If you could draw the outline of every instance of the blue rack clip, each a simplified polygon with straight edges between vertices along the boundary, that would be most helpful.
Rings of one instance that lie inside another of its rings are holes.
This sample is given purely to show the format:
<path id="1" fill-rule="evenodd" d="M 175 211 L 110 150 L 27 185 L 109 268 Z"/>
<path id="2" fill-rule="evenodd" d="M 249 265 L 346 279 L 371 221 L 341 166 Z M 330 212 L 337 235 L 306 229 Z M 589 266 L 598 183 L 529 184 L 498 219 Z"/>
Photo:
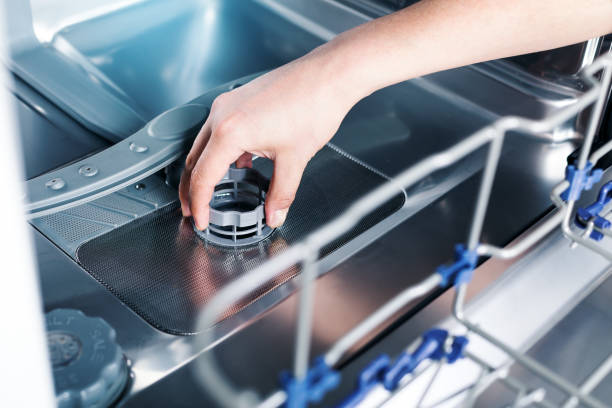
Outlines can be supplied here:
<path id="1" fill-rule="evenodd" d="M 583 170 L 579 170 L 573 165 L 568 165 L 566 168 L 566 175 L 565 179 L 569 182 L 570 186 L 561 194 L 561 198 L 565 201 L 575 201 L 580 198 L 582 191 L 589 190 L 593 187 L 594 184 L 600 181 L 604 170 L 598 169 L 594 169 L 594 164 L 590 162 L 587 162 Z"/>
<path id="2" fill-rule="evenodd" d="M 612 181 L 609 181 L 602 186 L 600 190 L 596 201 L 592 204 L 584 208 L 578 208 L 575 218 L 575 225 L 580 228 L 585 229 L 590 221 L 593 220 L 595 226 L 601 229 L 609 229 L 612 225 L 612 223 L 600 215 L 604 208 L 612 199 Z M 596 241 L 600 241 L 604 236 L 601 232 L 593 230 L 590 234 L 590 238 Z"/>
<path id="3" fill-rule="evenodd" d="M 284 406 L 287 408 L 306 408 L 308 404 L 320 402 L 324 395 L 329 391 L 337 387 L 340 381 L 340 374 L 329 367 L 322 357 L 318 357 L 315 361 L 313 365 L 308 371 L 304 379 L 300 380 L 297 379 L 287 372 L 281 373 L 281 383 L 287 395 L 287 398 Z"/>
<path id="4" fill-rule="evenodd" d="M 439 361 L 444 357 L 450 365 L 463 356 L 468 340 L 465 336 L 454 336 L 450 349 L 446 350 L 445 345 L 449 335 L 448 331 L 440 329 L 432 329 L 423 334 L 421 343 L 413 353 L 404 352 L 392 363 L 387 355 L 380 356 L 363 369 L 359 377 L 357 390 L 341 403 L 337 408 L 353 408 L 359 405 L 376 385 L 381 384 L 389 391 L 395 391 L 403 377 L 413 372 L 424 360 L 429 359 Z"/>
<path id="5" fill-rule="evenodd" d="M 478 256 L 475 250 L 468 250 L 462 243 L 455 246 L 455 252 L 454 256 L 455 262 L 450 265 L 442 265 L 437 268 L 436 272 L 441 275 L 442 279 L 440 286 L 445 287 L 450 284 L 456 286 L 470 281 L 471 279 L 478 260 Z"/>
<path id="6" fill-rule="evenodd" d="M 404 376 L 413 372 L 418 366 L 422 362 L 427 359 L 439 361 L 444 357 L 447 363 L 451 364 L 461 358 L 469 340 L 464 336 L 455 336 L 448 352 L 445 348 L 445 344 L 449 335 L 448 331 L 440 329 L 431 329 L 423 335 L 421 345 L 412 353 L 405 352 L 400 355 L 393 365 L 389 367 L 383 378 L 383 383 L 386 389 L 390 390 L 394 390 Z"/>
<path id="7" fill-rule="evenodd" d="M 374 387 L 382 382 L 383 376 L 391 364 L 390 356 L 384 355 L 381 355 L 364 368 L 359 376 L 358 381 L 357 390 L 336 407 L 339 408 L 353 408 L 357 407 Z"/>

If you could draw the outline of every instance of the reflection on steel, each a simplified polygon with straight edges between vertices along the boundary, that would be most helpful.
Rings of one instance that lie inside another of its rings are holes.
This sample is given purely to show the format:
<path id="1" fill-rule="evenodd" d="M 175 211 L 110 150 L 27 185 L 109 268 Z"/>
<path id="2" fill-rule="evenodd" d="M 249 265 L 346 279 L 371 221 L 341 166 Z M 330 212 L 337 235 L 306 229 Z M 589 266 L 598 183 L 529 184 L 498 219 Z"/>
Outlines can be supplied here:
<path id="1" fill-rule="evenodd" d="M 560 225 L 564 234 L 573 242 L 588 247 L 612 262 L 612 253 L 587 238 L 592 225 L 584 236 L 575 232 L 570 225 L 577 197 L 572 193 L 565 202 L 561 197 L 566 190 L 576 189 L 569 180 L 562 181 L 552 191 L 551 198 L 558 211 L 534 229 L 519 242 L 508 248 L 499 248 L 479 242 L 502 146 L 510 131 L 519 131 L 530 137 L 541 138 L 541 134 L 557 127 L 592 105 L 590 120 L 577 164 L 577 171 L 588 175 L 588 163 L 594 163 L 612 149 L 612 141 L 591 153 L 591 149 L 610 86 L 612 74 L 612 54 L 599 59 L 583 70 L 583 79 L 591 87 L 572 104 L 541 120 L 533 120 L 517 117 L 503 117 L 448 149 L 427 158 L 409 168 L 354 203 L 344 214 L 320 228 L 299 243 L 225 287 L 211 301 L 202 312 L 199 324 L 204 333 L 198 347 L 211 345 L 213 338 L 213 326 L 221 313 L 248 293 L 288 268 L 301 263 L 302 269 L 294 374 L 297 380 L 305 378 L 308 368 L 311 326 L 316 255 L 321 247 L 345 233 L 365 216 L 394 195 L 397 190 L 407 188 L 431 173 L 449 166 L 487 144 L 489 149 L 467 241 L 468 249 L 482 256 L 513 258 L 523 253 Z M 533 359 L 507 345 L 500 339 L 471 322 L 464 314 L 464 301 L 468 283 L 456 284 L 452 315 L 470 335 L 477 335 L 506 354 L 509 358 L 567 394 L 568 398 L 567 407 L 578 403 L 591 407 L 603 407 L 607 405 L 588 394 L 612 368 L 612 363 L 608 360 L 579 388 Z M 334 344 L 324 356 L 326 363 L 330 366 L 337 364 L 350 348 L 408 303 L 440 286 L 442 279 L 438 273 L 433 273 L 430 277 L 406 289 L 359 324 Z M 237 390 L 225 376 L 214 358 L 214 349 L 210 349 L 197 360 L 199 375 L 208 392 L 222 405 L 228 407 L 264 406 L 269 407 L 282 405 L 289 397 L 284 391 L 277 391 L 263 401 L 251 390 Z M 475 384 L 448 398 L 464 394 L 464 402 L 470 407 L 487 385 L 499 379 L 516 394 L 515 406 L 522 406 L 534 402 L 544 406 L 554 406 L 546 397 L 545 389 L 531 389 L 508 374 L 507 366 L 491 367 L 471 350 L 464 356 L 478 365 L 482 370 Z M 436 372 L 418 400 L 423 401 L 441 368 L 445 363 L 443 358 L 435 368 Z M 424 372 L 416 370 L 412 379 Z M 603 234 L 610 235 L 607 230 L 601 230 Z"/>

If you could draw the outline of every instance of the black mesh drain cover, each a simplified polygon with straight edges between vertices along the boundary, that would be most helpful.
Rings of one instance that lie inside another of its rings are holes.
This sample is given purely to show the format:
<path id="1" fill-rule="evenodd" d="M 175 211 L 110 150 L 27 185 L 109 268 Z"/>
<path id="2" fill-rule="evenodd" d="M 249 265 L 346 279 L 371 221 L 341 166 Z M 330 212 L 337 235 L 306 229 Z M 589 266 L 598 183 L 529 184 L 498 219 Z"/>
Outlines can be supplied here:
<path id="1" fill-rule="evenodd" d="M 284 225 L 258 244 L 247 247 L 225 248 L 208 244 L 197 237 L 189 220 L 183 220 L 177 204 L 167 207 L 85 243 L 77 250 L 77 260 L 89 273 L 149 323 L 163 331 L 175 334 L 194 334 L 197 314 L 206 303 L 220 288 L 301 239 L 310 232 L 339 215 L 353 202 L 385 181 L 383 177 L 329 147 L 325 147 L 311 160 L 305 172 L 298 192 Z M 363 220 L 354 230 L 323 248 L 321 256 L 326 255 L 398 210 L 404 204 L 404 194 L 398 191 L 397 195 Z M 223 318 L 231 316 L 290 279 L 300 271 L 295 266 L 251 294 L 227 311 Z M 258 159 L 253 164 L 266 178 L 272 174 L 272 162 Z"/>

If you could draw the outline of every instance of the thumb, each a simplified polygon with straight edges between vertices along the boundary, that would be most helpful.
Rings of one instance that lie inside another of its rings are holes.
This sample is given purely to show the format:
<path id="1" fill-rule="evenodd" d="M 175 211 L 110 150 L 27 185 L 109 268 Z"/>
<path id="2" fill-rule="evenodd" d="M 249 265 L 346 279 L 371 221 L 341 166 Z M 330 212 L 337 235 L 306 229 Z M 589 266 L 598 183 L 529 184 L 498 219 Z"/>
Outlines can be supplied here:
<path id="1" fill-rule="evenodd" d="M 303 159 L 299 158 L 286 154 L 277 156 L 274 162 L 274 170 L 270 186 L 265 203 L 266 221 L 269 226 L 274 228 L 279 227 L 284 223 L 290 206 L 294 199 L 305 167 L 308 162 Z"/>

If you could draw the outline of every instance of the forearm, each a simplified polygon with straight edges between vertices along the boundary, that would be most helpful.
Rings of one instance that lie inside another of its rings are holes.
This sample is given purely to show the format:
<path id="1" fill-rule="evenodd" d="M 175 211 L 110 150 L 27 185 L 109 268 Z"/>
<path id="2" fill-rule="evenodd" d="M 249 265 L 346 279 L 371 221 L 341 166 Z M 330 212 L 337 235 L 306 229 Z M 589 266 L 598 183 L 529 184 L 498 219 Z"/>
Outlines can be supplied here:
<path id="1" fill-rule="evenodd" d="M 496 0 L 425 0 L 398 12 L 375 20 L 344 33 L 314 52 L 311 57 L 316 63 L 319 74 L 354 102 L 383 87 L 415 77 L 438 71 L 488 60 L 554 48 L 578 42 L 612 32 L 612 0 L 515 0 L 507 2 Z"/>
<path id="2" fill-rule="evenodd" d="M 183 215 L 193 215 L 198 230 L 206 228 L 208 221 L 208 206 L 216 185 L 232 162 L 249 166 L 253 154 L 274 160 L 274 171 L 266 201 L 266 220 L 271 227 L 278 227 L 283 223 L 296 193 L 302 173 L 309 160 L 335 133 L 347 112 L 357 101 L 378 89 L 408 79 L 437 71 L 487 60 L 562 46 L 612 32 L 612 0 L 424 0 L 404 10 L 362 25 L 339 36 L 303 57 L 269 72 L 250 82 L 218 97 L 189 154 L 179 190 Z"/>

